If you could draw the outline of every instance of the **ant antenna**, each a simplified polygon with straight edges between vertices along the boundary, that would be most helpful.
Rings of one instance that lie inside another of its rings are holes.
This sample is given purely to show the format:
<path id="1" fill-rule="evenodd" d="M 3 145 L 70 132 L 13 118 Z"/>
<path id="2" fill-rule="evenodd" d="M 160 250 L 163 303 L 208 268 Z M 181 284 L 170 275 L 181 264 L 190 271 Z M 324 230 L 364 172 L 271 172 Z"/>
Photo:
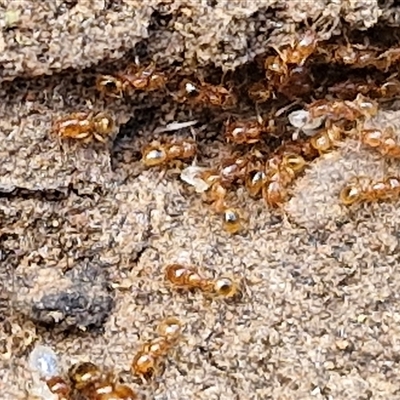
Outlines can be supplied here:
<path id="1" fill-rule="evenodd" d="M 193 140 L 197 143 L 197 137 L 195 129 L 191 125 L 190 129 Z M 192 161 L 192 166 L 196 166 L 198 165 L 198 161 L 197 157 L 198 157 L 197 151 Z"/>

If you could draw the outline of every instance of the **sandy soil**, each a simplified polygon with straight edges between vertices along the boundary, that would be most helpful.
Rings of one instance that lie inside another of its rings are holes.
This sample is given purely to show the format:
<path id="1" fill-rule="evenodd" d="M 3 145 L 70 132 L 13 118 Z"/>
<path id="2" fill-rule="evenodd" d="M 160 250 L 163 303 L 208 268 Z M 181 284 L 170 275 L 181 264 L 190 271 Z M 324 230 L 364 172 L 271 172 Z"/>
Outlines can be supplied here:
<path id="1" fill-rule="evenodd" d="M 222 230 L 221 222 L 174 171 L 146 170 L 139 161 L 141 147 L 155 136 L 153 130 L 172 121 L 191 121 L 193 114 L 168 102 L 168 95 L 142 94 L 114 101 L 103 100 L 94 89 L 95 76 L 136 56 L 153 59 L 166 68 L 178 62 L 187 70 L 215 65 L 232 71 L 264 51 L 267 45 L 288 42 L 302 22 L 315 23 L 315 29 L 340 27 L 340 19 L 356 29 L 366 29 L 379 22 L 396 25 L 399 14 L 394 2 L 362 1 L 290 1 L 266 0 L 184 1 L 137 0 L 99 1 L 0 1 L 0 96 L 0 318 L 0 391 L 4 400 L 28 399 L 32 377 L 26 363 L 34 343 L 47 344 L 57 352 L 64 372 L 75 361 L 90 360 L 115 371 L 144 398 L 160 400 L 355 399 L 400 399 L 400 326 L 400 279 L 396 276 L 399 244 L 399 202 L 343 208 L 337 197 L 343 181 L 355 175 L 381 176 L 398 173 L 398 163 L 389 163 L 352 141 L 312 163 L 294 185 L 292 198 L 281 211 L 271 211 L 239 189 L 234 197 L 247 218 L 245 231 L 233 237 Z M 143 341 L 153 337 L 158 320 L 170 315 L 177 315 L 185 325 L 184 335 L 159 378 L 143 386 L 128 373 L 131 360 Z M 163 267 L 172 262 L 192 263 L 210 277 L 226 274 L 243 278 L 244 294 L 240 301 L 207 300 L 199 293 L 176 293 L 164 285 Z M 59 141 L 51 132 L 53 119 L 78 109 L 111 112 L 118 125 L 111 142 L 84 147 Z M 212 164 L 227 150 L 216 128 L 205 116 L 198 134 L 200 162 Z M 382 112 L 374 122 L 380 126 L 397 121 L 390 112 Z M 183 128 L 175 134 L 187 138 L 192 131 Z M 58 323 L 43 327 L 53 320 L 56 312 Z"/>

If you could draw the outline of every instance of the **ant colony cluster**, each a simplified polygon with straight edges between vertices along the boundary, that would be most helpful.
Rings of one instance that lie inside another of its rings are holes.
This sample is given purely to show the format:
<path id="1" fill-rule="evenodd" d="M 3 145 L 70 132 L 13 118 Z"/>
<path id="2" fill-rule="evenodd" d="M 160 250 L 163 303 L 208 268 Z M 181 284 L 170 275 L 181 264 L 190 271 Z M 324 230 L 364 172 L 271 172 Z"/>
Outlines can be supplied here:
<path id="1" fill-rule="evenodd" d="M 145 167 L 177 167 L 182 170 L 181 179 L 193 187 L 221 218 L 224 229 L 232 234 L 242 231 L 244 224 L 243 214 L 234 204 L 230 197 L 232 190 L 239 186 L 246 188 L 250 196 L 263 199 L 268 207 L 280 208 L 289 197 L 291 188 L 296 179 L 314 159 L 342 145 L 347 138 L 352 137 L 386 157 L 399 158 L 400 146 L 393 128 L 375 129 L 367 128 L 365 122 L 378 114 L 378 102 L 396 98 L 400 92 L 400 82 L 397 78 L 396 66 L 400 58 L 398 47 L 386 48 L 358 42 L 351 43 L 347 37 L 322 39 L 323 35 L 310 28 L 289 43 L 282 46 L 272 46 L 263 56 L 257 57 L 247 70 L 239 70 L 218 78 L 214 74 L 206 77 L 200 72 L 189 77 L 183 73 L 162 71 L 152 62 L 146 65 L 134 63 L 116 73 L 97 77 L 95 86 L 101 96 L 114 100 L 130 97 L 135 93 L 157 92 L 175 102 L 177 107 L 213 120 L 224 122 L 222 129 L 227 148 L 232 150 L 231 155 L 221 159 L 216 167 L 202 167 L 190 164 L 199 157 L 196 140 L 169 136 L 152 141 L 142 149 L 142 161 Z M 106 142 L 115 130 L 115 119 L 106 112 L 80 111 L 62 117 L 54 123 L 53 130 L 60 138 L 77 140 L 86 143 L 93 141 Z M 248 110 L 253 110 L 254 117 L 248 117 Z M 175 123 L 183 126 L 188 123 Z"/>
<path id="2" fill-rule="evenodd" d="M 29 359 L 29 366 L 34 377 L 34 384 L 31 390 L 31 394 L 43 400 L 72 400 L 74 394 L 79 394 L 82 398 L 90 400 L 137 400 L 137 396 L 133 390 L 126 385 L 118 383 L 115 377 L 110 373 L 104 373 L 101 369 L 91 362 L 86 362 L 74 364 L 69 370 L 65 378 L 62 374 L 58 358 L 54 352 L 47 346 L 37 345 L 31 353 Z"/>
<path id="3" fill-rule="evenodd" d="M 281 48 L 273 48 L 274 54 L 266 55 L 262 62 L 263 76 L 259 81 L 235 86 L 231 84 L 229 89 L 219 85 L 212 85 L 202 79 L 198 81 L 184 79 L 181 83 L 179 92 L 174 98 L 197 109 L 219 110 L 223 113 L 231 109 L 238 111 L 238 102 L 243 98 L 241 90 L 245 88 L 248 98 L 254 103 L 257 117 L 240 119 L 235 111 L 228 115 L 224 126 L 224 137 L 228 145 L 234 148 L 232 156 L 221 160 L 218 167 L 208 168 L 190 164 L 182 170 L 181 179 L 195 188 L 216 213 L 221 215 L 225 230 L 232 234 L 242 231 L 244 223 L 242 214 L 230 199 L 231 189 L 239 185 L 245 187 L 251 197 L 264 199 L 265 204 L 271 208 L 280 208 L 289 198 L 291 187 L 296 179 L 314 159 L 342 145 L 347 138 L 355 138 L 363 144 L 380 152 L 382 156 L 399 157 L 400 147 L 393 129 L 366 129 L 364 124 L 378 114 L 378 100 L 395 98 L 400 92 L 400 82 L 392 74 L 384 81 L 377 83 L 364 75 L 353 80 L 338 81 L 337 75 L 327 76 L 325 87 L 316 82 L 316 67 L 324 63 L 350 66 L 354 68 L 374 68 L 380 73 L 390 73 L 400 56 L 400 52 L 393 49 L 382 51 L 357 44 L 334 44 L 319 39 L 317 32 L 309 30 L 296 40 Z M 165 164 L 172 161 L 164 147 L 153 153 L 158 160 L 153 165 Z M 257 112 L 269 104 L 271 108 L 264 116 Z M 144 164 L 152 165 L 145 150 L 143 154 Z M 301 108 L 285 112 L 295 104 L 302 104 Z M 280 144 L 271 147 L 270 143 L 279 140 Z M 288 125 L 293 137 L 287 137 Z M 288 106 L 281 107 L 285 98 Z M 276 111 L 275 104 L 280 104 L 280 110 Z"/>

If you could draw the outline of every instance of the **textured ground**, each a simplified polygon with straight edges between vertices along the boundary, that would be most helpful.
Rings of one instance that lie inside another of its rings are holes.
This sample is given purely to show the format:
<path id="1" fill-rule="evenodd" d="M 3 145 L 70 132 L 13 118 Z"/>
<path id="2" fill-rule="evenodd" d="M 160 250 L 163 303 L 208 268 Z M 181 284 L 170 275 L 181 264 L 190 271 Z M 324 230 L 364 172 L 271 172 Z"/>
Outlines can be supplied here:
<path id="1" fill-rule="evenodd" d="M 90 360 L 113 369 L 148 399 L 164 400 L 203 399 L 218 400 L 249 399 L 400 399 L 399 351 L 400 347 L 400 280 L 397 276 L 400 214 L 397 203 L 342 208 L 337 199 L 342 181 L 355 174 L 381 176 L 398 173 L 399 165 L 383 163 L 381 159 L 352 142 L 313 163 L 295 185 L 294 194 L 283 213 L 270 213 L 261 201 L 250 200 L 240 189 L 236 196 L 248 219 L 245 233 L 231 237 L 221 229 L 220 221 L 174 173 L 143 169 L 139 161 L 139 149 L 151 139 L 153 130 L 172 121 L 186 121 L 192 118 L 154 96 L 138 96 L 131 99 L 108 102 L 100 99 L 93 88 L 95 74 L 128 53 L 146 55 L 165 65 L 181 61 L 188 70 L 197 62 L 202 66 L 212 63 L 229 70 L 250 60 L 268 44 L 288 40 L 298 24 L 307 20 L 328 32 L 341 18 L 360 30 L 381 21 L 396 25 L 399 14 L 392 2 L 364 1 L 249 1 L 161 0 L 89 1 L 20 1 L 0 1 L 0 76 L 2 80 L 0 110 L 0 320 L 0 392 L 4 400 L 27 399 L 31 378 L 26 359 L 34 342 L 48 344 L 59 354 L 64 370 L 74 361 Z M 186 326 L 183 339 L 159 380 L 145 386 L 131 379 L 128 366 L 142 340 L 151 338 L 158 320 L 169 315 L 179 316 Z M 207 301 L 199 294 L 174 294 L 163 284 L 162 267 L 174 261 L 197 264 L 209 277 L 224 273 L 240 276 L 245 280 L 245 293 L 241 302 Z M 134 118 L 108 145 L 82 147 L 59 142 L 50 132 L 52 119 L 79 108 L 113 112 L 119 126 Z M 209 162 L 225 150 L 211 124 L 199 131 L 200 162 Z M 397 120 L 382 113 L 375 122 L 380 125 Z M 51 330 L 40 326 L 56 318 L 58 322 Z M 189 129 L 176 134 L 190 136 Z"/>

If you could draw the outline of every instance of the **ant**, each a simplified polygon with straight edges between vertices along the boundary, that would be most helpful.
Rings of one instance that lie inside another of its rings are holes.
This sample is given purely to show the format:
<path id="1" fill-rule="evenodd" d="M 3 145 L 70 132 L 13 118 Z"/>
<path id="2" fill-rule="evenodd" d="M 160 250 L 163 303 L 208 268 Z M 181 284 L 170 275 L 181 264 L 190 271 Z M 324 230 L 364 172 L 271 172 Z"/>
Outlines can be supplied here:
<path id="1" fill-rule="evenodd" d="M 215 175 L 207 171 L 207 173 L 203 174 L 206 184 L 208 179 L 209 188 L 206 194 L 205 201 L 213 203 L 213 208 L 217 214 L 222 214 L 223 220 L 223 226 L 224 230 L 231 234 L 237 234 L 243 227 L 243 219 L 237 209 L 229 206 L 226 203 L 226 199 L 228 191 L 226 186 L 231 184 L 238 179 L 244 177 L 244 168 L 240 166 L 240 164 L 232 163 L 224 167 L 219 174 Z"/>
<path id="2" fill-rule="evenodd" d="M 160 365 L 161 358 L 166 356 L 172 347 L 176 344 L 182 333 L 182 324 L 176 317 L 170 317 L 160 323 L 157 330 L 159 335 L 157 338 L 146 342 L 142 345 L 139 351 L 135 356 L 132 362 L 131 367 L 133 374 L 138 375 L 146 379 L 148 379 L 158 372 Z"/>
<path id="3" fill-rule="evenodd" d="M 230 90 L 220 85 L 217 86 L 204 82 L 201 78 L 199 83 L 195 83 L 189 80 L 183 80 L 181 84 L 180 94 L 178 96 L 179 99 L 184 99 L 182 101 L 206 107 L 220 107 L 223 109 L 229 109 L 235 106 L 238 100 L 235 94 Z"/>
<path id="4" fill-rule="evenodd" d="M 271 71 L 280 75 L 287 75 L 289 70 L 288 65 L 301 66 L 305 65 L 308 58 L 313 54 L 317 47 L 318 41 L 315 31 L 309 30 L 304 33 L 303 37 L 282 49 L 278 49 L 276 46 L 272 46 L 278 55 L 277 57 L 271 56 L 266 59 L 264 64 L 267 71 Z"/>
<path id="5" fill-rule="evenodd" d="M 303 132 L 308 136 L 313 136 L 312 142 L 312 146 L 319 151 L 325 152 L 333 146 L 333 142 L 337 141 L 340 136 L 338 127 L 333 126 L 332 122 L 338 123 L 339 121 L 354 122 L 362 117 L 368 119 L 377 115 L 378 111 L 378 103 L 365 97 L 359 93 L 354 101 L 344 100 L 336 100 L 332 101 L 324 99 L 315 101 L 307 106 L 307 110 L 297 110 L 290 113 L 288 117 L 290 124 Z M 315 136 L 320 128 L 323 124 L 325 120 L 326 131 L 317 136 Z"/>
<path id="6" fill-rule="evenodd" d="M 398 198 L 400 194 L 400 179 L 396 177 L 388 177 L 383 180 L 374 182 L 372 180 L 364 178 L 357 178 L 345 185 L 345 186 L 341 191 L 339 196 L 342 203 L 347 206 L 364 201 L 369 202 L 375 202 L 381 200 L 388 200 Z"/>
<path id="7" fill-rule="evenodd" d="M 299 40 L 293 42 L 288 46 L 281 50 L 280 50 L 275 47 L 273 47 L 278 54 L 283 63 L 288 64 L 292 64 L 298 66 L 303 66 L 306 62 L 309 57 L 314 53 L 317 47 L 318 43 L 318 39 L 315 31 L 311 30 L 307 30 Z"/>
<path id="8" fill-rule="evenodd" d="M 332 125 L 310 138 L 310 145 L 316 150 L 321 154 L 325 153 L 333 149 L 342 139 L 345 131 L 336 125 Z"/>
<path id="9" fill-rule="evenodd" d="M 70 399 L 71 389 L 70 385 L 67 383 L 65 379 L 60 376 L 54 376 L 46 380 L 46 383 L 49 389 L 52 394 L 56 395 L 58 400 L 68 400 Z"/>
<path id="10" fill-rule="evenodd" d="M 82 395 L 92 400 L 136 400 L 138 395 L 130 388 L 127 385 L 116 383 L 114 377 L 110 374 L 104 374 L 98 366 L 90 362 L 75 363 L 69 370 L 68 374 L 71 381 L 73 383 L 74 389 Z"/>
<path id="11" fill-rule="evenodd" d="M 105 143 L 105 137 L 109 136 L 114 131 L 115 125 L 115 121 L 109 114 L 102 112 L 95 114 L 92 112 L 76 112 L 57 120 L 53 125 L 53 132 L 57 133 L 61 138 L 70 139 L 76 139 L 81 140 L 85 143 L 89 142 L 95 139 L 100 142 Z"/>
<path id="12" fill-rule="evenodd" d="M 400 145 L 397 139 L 394 129 L 391 127 L 387 127 L 384 129 L 365 129 L 361 130 L 360 134 L 361 138 L 361 142 L 366 145 L 377 150 L 381 155 L 396 158 L 400 158 Z"/>
<path id="13" fill-rule="evenodd" d="M 353 68 L 363 68 L 374 67 L 380 71 L 387 72 L 392 65 L 399 61 L 400 57 L 400 53 L 399 49 L 394 48 L 381 52 L 380 49 L 371 47 L 367 48 L 366 45 L 360 44 L 354 44 L 348 43 L 345 45 L 339 45 L 335 44 L 327 45 L 322 49 L 320 53 L 324 58 L 326 62 L 330 63 L 332 62 L 347 65 Z"/>
<path id="14" fill-rule="evenodd" d="M 220 277 L 214 280 L 202 277 L 195 268 L 177 264 L 169 264 L 165 270 L 165 278 L 173 287 L 187 290 L 198 289 L 205 293 L 210 293 L 228 299 L 234 297 L 240 293 L 240 284 L 227 277 Z"/>
<path id="15" fill-rule="evenodd" d="M 240 286 L 239 284 L 228 277 L 223 277 L 216 279 L 214 283 L 213 290 L 215 294 L 224 298 L 229 299 L 233 298 L 239 295 L 241 295 L 241 291 Z"/>
<path id="16" fill-rule="evenodd" d="M 144 148 L 142 152 L 142 161 L 146 167 L 150 167 L 164 165 L 173 160 L 185 160 L 193 158 L 197 152 L 197 148 L 196 144 L 193 140 L 189 139 L 180 140 L 172 139 L 169 143 L 167 142 L 162 143 L 158 141 L 154 141 Z"/>
<path id="17" fill-rule="evenodd" d="M 221 161 L 219 173 L 219 181 L 222 186 L 227 187 L 231 185 L 236 182 L 244 183 L 247 178 L 249 170 L 250 172 L 255 166 L 259 167 L 264 161 L 265 157 L 261 151 L 257 149 L 253 149 L 252 151 L 243 156 L 236 154 L 228 158 Z"/>
<path id="18" fill-rule="evenodd" d="M 61 376 L 59 375 L 55 375 L 42 380 L 46 381 L 45 382 L 49 391 L 54 395 L 56 396 L 57 400 L 70 400 L 71 390 L 72 392 L 71 387 L 69 383 Z"/>
<path id="19" fill-rule="evenodd" d="M 267 205 L 274 207 L 281 206 L 287 195 L 287 187 L 306 166 L 306 162 L 304 158 L 297 154 L 286 154 L 282 156 L 276 155 L 267 161 L 265 182 L 262 188 L 262 195 Z"/>
<path id="20" fill-rule="evenodd" d="M 245 186 L 247 190 L 251 197 L 258 197 L 261 193 L 263 187 L 267 181 L 267 176 L 265 172 L 265 166 L 262 162 L 262 164 L 257 166 L 252 164 L 248 169 L 247 167 L 246 173 Z"/>
<path id="21" fill-rule="evenodd" d="M 225 231 L 231 234 L 235 234 L 242 230 L 243 226 L 243 219 L 239 211 L 235 208 L 231 207 L 227 205 L 225 200 L 227 195 L 227 190 L 221 185 L 220 181 L 216 181 L 211 187 L 209 191 L 209 195 L 208 200 L 213 201 L 213 207 L 217 214 L 222 214 L 223 222 L 223 227 Z"/>
<path id="22" fill-rule="evenodd" d="M 272 118 L 268 120 L 268 125 L 262 122 L 261 117 L 257 120 L 252 120 L 234 121 L 232 122 L 228 121 L 225 125 L 225 137 L 228 143 L 243 144 L 254 144 L 260 141 L 263 134 L 270 133 L 275 135 L 277 128 L 275 122 Z"/>
<path id="23" fill-rule="evenodd" d="M 166 75 L 164 73 L 157 71 L 154 63 L 153 63 L 145 67 L 134 65 L 128 67 L 125 71 L 117 73 L 116 75 L 102 75 L 97 78 L 96 83 L 96 88 L 102 93 L 107 96 L 115 98 L 122 98 L 124 93 L 126 93 L 129 89 L 145 91 L 153 91 L 158 90 L 164 87 L 167 81 Z"/>
<path id="24" fill-rule="evenodd" d="M 338 83 L 334 85 L 328 89 L 329 92 L 338 96 L 344 99 L 348 99 L 356 97 L 357 94 L 367 95 L 372 98 L 379 99 L 379 98 L 390 99 L 396 97 L 400 95 L 400 82 L 396 79 L 390 79 L 383 84 L 379 86 L 374 82 L 370 81 L 366 82 L 359 80 L 350 80 L 343 82 Z"/>
<path id="25" fill-rule="evenodd" d="M 370 48 L 367 49 L 365 45 L 361 44 L 352 44 L 349 42 L 346 44 L 327 44 L 321 49 L 320 53 L 324 58 L 326 62 L 331 63 L 331 62 L 338 63 L 350 66 L 356 68 L 364 68 L 373 65 L 373 60 L 376 60 L 378 52 L 378 50 Z"/>
<path id="26" fill-rule="evenodd" d="M 174 287 L 188 290 L 193 289 L 199 289 L 203 291 L 210 291 L 212 286 L 209 280 L 205 278 L 201 277 L 195 269 L 191 267 L 187 267 L 179 264 L 171 264 L 166 267 L 165 272 L 165 279 Z"/>
<path id="27" fill-rule="evenodd" d="M 265 59 L 264 66 L 266 73 L 266 78 L 270 85 L 264 92 L 271 91 L 272 87 L 276 89 L 290 99 L 295 99 L 310 92 L 312 88 L 312 78 L 308 69 L 306 63 L 309 58 L 316 50 L 318 43 L 318 39 L 316 33 L 312 30 L 307 30 L 302 37 L 282 49 L 272 46 L 278 55 L 276 56 L 269 56 Z M 250 90 L 251 97 L 257 96 L 257 88 L 263 89 L 259 86 L 256 86 Z"/>
<path id="28" fill-rule="evenodd" d="M 245 176 L 246 167 L 249 161 L 249 157 L 245 156 L 233 155 L 233 156 L 225 159 L 221 161 L 220 169 L 219 171 L 220 183 L 225 187 L 230 186 L 234 183 L 238 181 L 242 181 Z"/>
<path id="29" fill-rule="evenodd" d="M 219 170 L 210 168 L 198 168 L 193 166 L 188 167 L 183 180 L 196 187 L 196 191 L 203 194 L 203 199 L 205 202 L 212 203 L 214 211 L 219 214 L 223 213 L 227 207 L 225 200 L 230 186 L 236 181 L 244 178 L 245 166 L 248 161 L 244 158 L 240 157 L 238 158 L 231 158 L 224 161 L 221 169 Z"/>
<path id="30" fill-rule="evenodd" d="M 253 144 L 259 142 L 262 134 L 264 133 L 264 129 L 262 125 L 258 121 L 254 120 L 248 120 L 246 121 L 236 121 L 232 122 L 228 121 L 225 125 L 225 137 L 228 143 L 231 142 L 238 144 Z"/>
<path id="31" fill-rule="evenodd" d="M 230 207 L 228 207 L 224 209 L 223 214 L 223 226 L 225 230 L 226 231 L 231 234 L 235 234 L 239 232 L 243 227 L 242 218 L 238 210 L 234 208 Z"/>
<path id="32" fill-rule="evenodd" d="M 188 182 L 196 187 L 196 191 L 203 194 L 203 199 L 205 202 L 209 202 L 213 204 L 213 209 L 218 213 L 222 213 L 226 207 L 225 200 L 228 192 L 226 186 L 222 184 L 222 180 L 219 172 L 213 169 L 203 169 L 205 170 L 195 171 L 194 175 L 189 178 Z"/>
<path id="33" fill-rule="evenodd" d="M 355 121 L 361 117 L 370 118 L 376 115 L 378 111 L 378 106 L 376 102 L 371 100 L 359 93 L 354 101 L 342 100 L 337 100 L 331 101 L 323 99 L 315 101 L 308 106 L 308 110 L 312 119 L 325 116 L 329 120 L 336 121 L 340 120 Z"/>

